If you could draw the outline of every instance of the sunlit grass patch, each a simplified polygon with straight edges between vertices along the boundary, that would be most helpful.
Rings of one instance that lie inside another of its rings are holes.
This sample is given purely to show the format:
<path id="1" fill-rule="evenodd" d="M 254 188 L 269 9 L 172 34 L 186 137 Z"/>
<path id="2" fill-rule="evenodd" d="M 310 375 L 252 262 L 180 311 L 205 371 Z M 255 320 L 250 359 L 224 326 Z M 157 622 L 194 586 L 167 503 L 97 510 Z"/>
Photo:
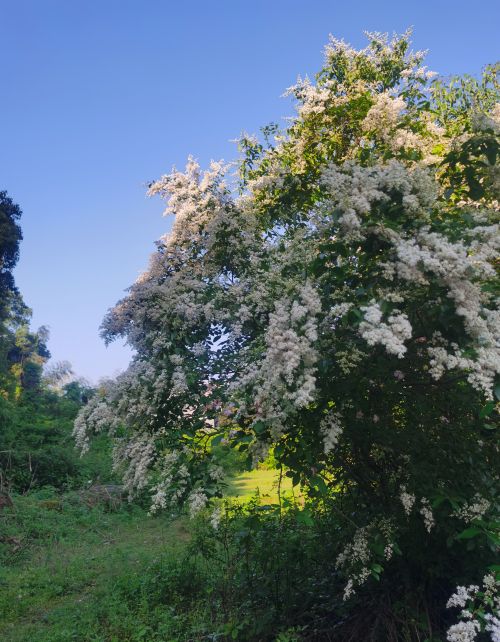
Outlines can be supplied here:
<path id="1" fill-rule="evenodd" d="M 240 501 L 246 501 L 258 493 L 263 504 L 277 503 L 279 498 L 278 495 L 292 495 L 294 491 L 290 477 L 283 475 L 280 482 L 280 476 L 278 470 L 271 468 L 259 468 L 254 470 L 242 473 L 228 480 L 227 483 L 226 496 L 236 498 Z M 296 487 L 295 493 L 297 496 L 298 492 Z"/>

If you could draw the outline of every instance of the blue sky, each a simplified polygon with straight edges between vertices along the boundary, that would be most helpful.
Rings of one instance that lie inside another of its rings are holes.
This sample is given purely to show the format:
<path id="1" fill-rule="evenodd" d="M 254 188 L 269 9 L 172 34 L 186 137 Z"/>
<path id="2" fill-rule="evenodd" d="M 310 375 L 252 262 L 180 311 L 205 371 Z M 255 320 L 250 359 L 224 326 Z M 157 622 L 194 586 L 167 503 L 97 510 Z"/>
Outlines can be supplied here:
<path id="1" fill-rule="evenodd" d="M 429 49 L 428 66 L 442 74 L 475 73 L 499 57 L 498 38 L 500 3 L 492 1 L 357 1 L 233 0 L 177 2 L 162 0 L 0 0 L 0 151 L 0 184 L 22 208 L 24 240 L 15 277 L 27 303 L 34 309 L 33 326 L 45 324 L 51 328 L 50 348 L 55 360 L 69 359 L 78 373 L 94 381 L 126 367 L 131 353 L 120 344 L 105 348 L 97 333 L 101 318 L 145 267 L 155 239 L 169 229 L 170 221 L 161 217 L 162 202 L 145 198 L 145 184 L 176 166 L 182 168 L 189 153 L 205 164 L 212 158 L 231 160 L 237 153 L 231 142 L 243 130 L 254 132 L 262 125 L 290 114 L 290 104 L 279 96 L 301 74 L 313 74 L 321 64 L 323 46 L 330 32 L 356 46 L 364 46 L 363 30 L 399 32 L 413 24 L 415 49 Z"/>

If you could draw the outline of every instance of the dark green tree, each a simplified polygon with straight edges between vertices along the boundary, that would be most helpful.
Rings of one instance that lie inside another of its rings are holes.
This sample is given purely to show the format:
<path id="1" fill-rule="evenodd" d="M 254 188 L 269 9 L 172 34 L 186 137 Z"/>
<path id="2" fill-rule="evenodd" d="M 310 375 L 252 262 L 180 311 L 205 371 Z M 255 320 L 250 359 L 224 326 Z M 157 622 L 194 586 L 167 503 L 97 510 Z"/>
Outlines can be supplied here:
<path id="1" fill-rule="evenodd" d="M 22 233 L 21 228 L 18 222 L 22 214 L 20 207 L 8 196 L 6 191 L 0 191 L 0 320 L 4 320 L 8 306 L 8 302 L 12 295 L 17 291 L 15 285 L 12 271 L 18 260 L 19 256 L 19 245 L 22 238 Z"/>

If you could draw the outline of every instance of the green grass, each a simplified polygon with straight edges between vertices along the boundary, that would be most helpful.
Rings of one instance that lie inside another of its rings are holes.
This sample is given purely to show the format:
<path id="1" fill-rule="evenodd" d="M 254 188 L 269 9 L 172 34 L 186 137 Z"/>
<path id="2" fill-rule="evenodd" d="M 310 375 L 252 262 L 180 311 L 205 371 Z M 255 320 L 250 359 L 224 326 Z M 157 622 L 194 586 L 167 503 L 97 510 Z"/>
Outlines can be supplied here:
<path id="1" fill-rule="evenodd" d="M 226 492 L 227 496 L 243 501 L 248 500 L 257 493 L 261 496 L 262 503 L 269 504 L 278 502 L 279 473 L 274 469 L 259 468 L 248 472 L 242 473 L 229 480 Z M 281 495 L 293 493 L 293 487 L 290 478 L 283 476 L 281 482 Z"/>
<path id="2" fill-rule="evenodd" d="M 160 560 L 171 562 L 180 559 L 188 536 L 182 519 L 173 522 L 161 517 L 150 518 L 142 509 L 128 507 L 116 513 L 107 513 L 97 509 L 63 508 L 62 512 L 41 507 L 38 498 L 16 498 L 16 511 L 5 510 L 0 519 L 3 563 L 0 569 L 0 639 L 4 642 L 67 642 L 71 640 L 103 642 L 134 640 L 153 640 L 158 638 L 146 635 L 151 617 L 151 613 L 137 614 L 138 604 L 128 604 L 123 594 L 133 589 L 140 595 L 141 577 Z M 167 626 L 176 626 L 176 622 L 163 622 Z"/>
<path id="3" fill-rule="evenodd" d="M 62 497 L 49 490 L 42 490 L 29 495 L 16 497 L 14 509 L 4 509 L 0 514 L 0 641 L 6 642 L 162 642 L 205 639 L 213 633 L 210 627 L 215 618 L 202 596 L 197 595 L 196 587 L 204 584 L 203 573 L 209 572 L 193 562 L 188 553 L 189 535 L 187 518 L 172 518 L 165 515 L 151 517 L 140 507 L 126 504 L 117 512 L 106 512 L 101 507 L 87 508 L 75 492 Z M 276 503 L 278 499 L 278 476 L 275 470 L 263 468 L 235 476 L 229 481 L 226 496 L 244 502 L 258 492 L 263 504 Z M 281 494 L 292 493 L 290 480 L 283 476 Z"/>

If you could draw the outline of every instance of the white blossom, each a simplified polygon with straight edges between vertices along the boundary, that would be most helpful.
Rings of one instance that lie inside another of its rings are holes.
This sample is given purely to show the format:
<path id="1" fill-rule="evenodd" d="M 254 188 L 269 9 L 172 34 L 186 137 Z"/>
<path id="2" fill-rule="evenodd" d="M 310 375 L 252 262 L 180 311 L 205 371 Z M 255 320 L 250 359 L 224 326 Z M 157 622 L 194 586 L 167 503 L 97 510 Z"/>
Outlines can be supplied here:
<path id="1" fill-rule="evenodd" d="M 189 495 L 188 499 L 189 513 L 191 517 L 195 516 L 208 504 L 208 499 L 206 495 L 202 490 L 196 489 Z"/>
<path id="2" fill-rule="evenodd" d="M 219 528 L 222 517 L 222 510 L 220 507 L 216 507 L 212 513 L 210 517 L 210 522 L 212 527 L 216 532 Z"/>
<path id="3" fill-rule="evenodd" d="M 435 525 L 435 519 L 431 508 L 429 502 L 426 498 L 421 498 L 421 504 L 420 513 L 423 517 L 425 528 L 429 533 Z"/>
<path id="4" fill-rule="evenodd" d="M 466 606 L 468 601 L 474 598 L 474 597 L 479 590 L 479 586 L 475 585 L 471 585 L 467 587 L 462 586 L 458 586 L 455 593 L 450 597 L 447 603 L 447 608 L 458 607 L 462 608 Z"/>
<path id="5" fill-rule="evenodd" d="M 500 612 L 497 617 L 489 613 L 484 616 L 487 622 L 485 630 L 490 633 L 492 642 L 500 642 Z"/>
<path id="6" fill-rule="evenodd" d="M 403 342 L 411 338 L 412 332 L 411 325 L 406 314 L 402 314 L 398 310 L 394 310 L 387 319 L 387 323 L 382 321 L 383 315 L 380 305 L 376 302 L 372 301 L 369 306 L 364 306 L 360 309 L 364 312 L 364 318 L 359 327 L 359 334 L 366 340 L 369 345 L 374 345 L 379 344 L 383 345 L 388 353 L 403 358 L 407 349 Z"/>
<path id="7" fill-rule="evenodd" d="M 408 492 L 405 485 L 401 485 L 400 490 L 400 494 L 399 496 L 404 508 L 406 514 L 409 515 L 415 503 L 416 499 L 414 494 Z"/>
<path id="8" fill-rule="evenodd" d="M 334 449 L 342 433 L 341 415 L 337 412 L 328 411 L 328 413 L 321 422 L 320 429 L 323 436 L 324 451 L 327 455 Z"/>
<path id="9" fill-rule="evenodd" d="M 487 499 L 476 493 L 471 501 L 466 502 L 458 509 L 454 511 L 453 515 L 467 522 L 482 518 L 489 509 L 491 504 Z"/>
<path id="10" fill-rule="evenodd" d="M 447 636 L 448 642 L 473 642 L 476 638 L 480 628 L 479 622 L 475 620 L 468 620 L 470 621 L 463 622 L 453 625 L 448 629 Z"/>

